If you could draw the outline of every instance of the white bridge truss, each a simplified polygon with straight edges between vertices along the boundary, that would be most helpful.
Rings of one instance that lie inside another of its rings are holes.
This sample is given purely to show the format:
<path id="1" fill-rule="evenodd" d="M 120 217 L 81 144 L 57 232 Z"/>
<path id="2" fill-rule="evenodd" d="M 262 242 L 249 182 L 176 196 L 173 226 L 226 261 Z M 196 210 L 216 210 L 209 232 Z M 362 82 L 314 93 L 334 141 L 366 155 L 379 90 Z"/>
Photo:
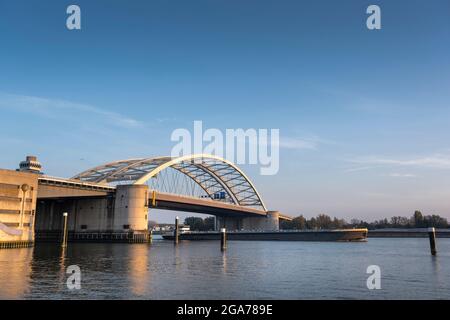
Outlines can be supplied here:
<path id="1" fill-rule="evenodd" d="M 237 166 L 223 158 L 204 154 L 175 157 L 159 157 L 123 160 L 107 163 L 80 173 L 72 178 L 87 182 L 117 184 L 147 184 L 155 190 L 173 193 L 180 193 L 180 187 L 184 184 L 184 190 L 188 190 L 191 196 L 197 196 L 208 197 L 214 200 L 223 201 L 242 206 L 249 206 L 267 211 L 265 206 L 257 190 L 249 179 Z M 218 194 L 225 194 L 225 198 L 216 199 Z"/>

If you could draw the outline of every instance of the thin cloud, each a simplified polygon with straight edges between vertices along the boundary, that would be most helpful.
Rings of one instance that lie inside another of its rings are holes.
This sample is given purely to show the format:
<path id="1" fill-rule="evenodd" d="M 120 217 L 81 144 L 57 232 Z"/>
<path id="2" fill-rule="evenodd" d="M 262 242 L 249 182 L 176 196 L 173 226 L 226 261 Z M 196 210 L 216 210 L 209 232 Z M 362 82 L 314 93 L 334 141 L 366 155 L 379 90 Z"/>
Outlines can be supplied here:
<path id="1" fill-rule="evenodd" d="M 318 146 L 318 141 L 314 139 L 305 139 L 295 138 L 285 137 L 281 137 L 280 139 L 279 146 L 280 148 L 291 149 L 297 149 L 295 150 L 303 149 L 307 149 L 316 150 Z"/>
<path id="2" fill-rule="evenodd" d="M 279 148 L 303 150 L 304 149 L 317 150 L 320 145 L 334 145 L 338 144 L 334 141 L 324 139 L 314 135 L 313 136 L 301 137 L 296 137 L 280 136 Z"/>
<path id="3" fill-rule="evenodd" d="M 405 173 L 390 173 L 389 175 L 390 177 L 399 178 L 413 178 L 417 176 L 415 174 Z"/>
<path id="4" fill-rule="evenodd" d="M 410 167 L 427 168 L 446 169 L 450 169 L 450 156 L 441 154 L 436 154 L 428 156 L 408 158 L 400 158 L 380 157 L 376 156 L 357 158 L 349 161 L 361 165 L 388 166 L 392 167 L 396 166 L 401 167 Z"/>
<path id="5" fill-rule="evenodd" d="M 369 170 L 374 168 L 377 166 L 362 166 L 364 167 L 360 167 L 350 168 L 343 171 L 345 172 L 355 172 Z"/>
<path id="6" fill-rule="evenodd" d="M 264 147 L 269 146 L 287 149 L 300 150 L 306 149 L 313 150 L 317 149 L 319 143 L 319 139 L 309 138 L 293 138 L 284 136 L 279 138 L 279 141 L 259 141 L 258 139 L 257 145 L 260 147 Z"/>
<path id="7" fill-rule="evenodd" d="M 75 116 L 90 117 L 97 116 L 111 125 L 127 128 L 132 128 L 139 127 L 142 125 L 140 121 L 123 115 L 119 113 L 108 111 L 104 109 L 90 105 L 78 103 L 62 100 L 22 95 L 15 95 L 3 93 L 0 93 L 0 108 L 9 109 L 13 111 L 29 113 L 44 117 L 57 119 L 58 118 L 70 116 L 71 120 Z"/>
<path id="8" fill-rule="evenodd" d="M 170 117 L 166 118 L 156 118 L 156 121 L 159 123 L 174 122 L 178 121 L 178 119 L 174 117 Z"/>

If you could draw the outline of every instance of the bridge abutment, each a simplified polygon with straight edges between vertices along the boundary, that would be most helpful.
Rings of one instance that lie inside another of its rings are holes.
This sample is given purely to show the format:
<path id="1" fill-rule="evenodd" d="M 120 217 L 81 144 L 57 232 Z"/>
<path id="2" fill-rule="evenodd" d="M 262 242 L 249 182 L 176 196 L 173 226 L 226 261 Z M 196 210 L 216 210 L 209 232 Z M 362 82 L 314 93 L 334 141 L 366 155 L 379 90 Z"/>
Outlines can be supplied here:
<path id="1" fill-rule="evenodd" d="M 133 242 L 147 242 L 149 238 L 147 217 L 148 213 L 148 185 L 122 185 L 117 187 L 116 193 L 101 197 L 84 198 L 42 199 L 38 202 L 36 225 L 36 241 L 60 241 L 63 229 L 63 213 L 68 211 L 68 232 L 70 241 L 102 241 Z"/>
<path id="2" fill-rule="evenodd" d="M 0 170 L 0 248 L 10 248 L 27 247 L 32 245 L 34 241 L 34 226 L 37 188 L 38 184 L 38 175 L 34 173 L 24 172 L 20 172 L 9 170 Z"/>

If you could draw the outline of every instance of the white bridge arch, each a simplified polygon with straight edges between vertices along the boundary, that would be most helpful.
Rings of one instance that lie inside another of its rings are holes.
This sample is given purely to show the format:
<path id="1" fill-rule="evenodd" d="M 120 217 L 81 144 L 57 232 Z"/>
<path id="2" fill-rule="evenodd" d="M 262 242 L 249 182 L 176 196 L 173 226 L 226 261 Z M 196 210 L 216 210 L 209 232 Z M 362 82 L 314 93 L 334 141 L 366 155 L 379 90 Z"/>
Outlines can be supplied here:
<path id="1" fill-rule="evenodd" d="M 158 157 L 122 160 L 112 162 L 101 165 L 85 171 L 71 178 L 89 182 L 119 184 L 121 183 L 144 184 L 152 178 L 155 178 L 160 173 L 169 168 L 174 169 L 190 178 L 193 181 L 213 200 L 217 193 L 225 192 L 229 201 L 236 205 L 253 207 L 267 211 L 266 207 L 261 197 L 251 181 L 240 169 L 231 162 L 220 157 L 204 154 L 195 154 L 178 157 Z"/>

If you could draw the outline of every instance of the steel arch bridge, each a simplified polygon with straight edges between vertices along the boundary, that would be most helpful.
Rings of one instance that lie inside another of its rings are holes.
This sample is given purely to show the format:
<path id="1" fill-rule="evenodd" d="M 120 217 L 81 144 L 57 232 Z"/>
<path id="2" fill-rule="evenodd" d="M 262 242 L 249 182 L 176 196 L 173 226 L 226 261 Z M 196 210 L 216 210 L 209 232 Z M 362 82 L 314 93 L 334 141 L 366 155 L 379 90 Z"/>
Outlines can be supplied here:
<path id="1" fill-rule="evenodd" d="M 196 186 L 201 189 L 205 197 L 217 200 L 217 195 L 226 195 L 222 200 L 236 205 L 252 207 L 265 211 L 268 211 L 260 195 L 251 181 L 240 169 L 231 162 L 220 157 L 206 154 L 196 154 L 178 157 L 157 157 L 121 160 L 108 163 L 87 170 L 71 178 L 87 182 L 115 184 L 145 184 L 159 179 L 166 172 L 170 170 L 177 172 L 181 176 L 186 177 Z M 171 191 L 181 178 L 175 174 L 171 179 L 171 185 L 168 187 Z M 151 188 L 159 189 L 155 185 Z"/>

